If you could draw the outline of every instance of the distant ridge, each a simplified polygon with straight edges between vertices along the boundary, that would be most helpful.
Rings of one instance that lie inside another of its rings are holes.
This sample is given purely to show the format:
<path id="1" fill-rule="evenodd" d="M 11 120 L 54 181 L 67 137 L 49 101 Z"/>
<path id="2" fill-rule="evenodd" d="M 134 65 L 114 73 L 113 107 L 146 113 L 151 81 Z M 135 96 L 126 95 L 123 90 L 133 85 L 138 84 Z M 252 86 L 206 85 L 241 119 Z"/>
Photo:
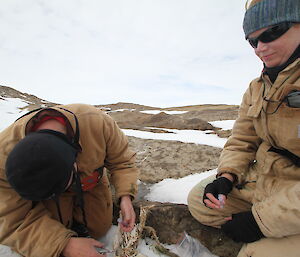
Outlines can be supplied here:
<path id="1" fill-rule="evenodd" d="M 118 103 L 102 105 L 95 105 L 95 107 L 103 109 L 117 110 L 122 109 L 142 111 L 145 110 L 150 110 L 173 111 L 204 111 L 209 110 L 213 111 L 222 110 L 222 111 L 227 110 L 237 110 L 239 106 L 237 105 L 215 104 L 191 105 L 188 106 L 170 107 L 165 108 L 149 106 L 138 104 L 122 102 L 118 102 Z M 44 106 L 45 107 L 49 107 L 60 103 L 54 103 L 40 98 L 34 95 L 28 93 L 24 93 L 17 90 L 11 87 L 0 85 L 0 100 L 5 100 L 5 98 L 17 98 L 22 100 L 28 104 L 28 106 L 23 108 L 31 109 Z"/>
<path id="2" fill-rule="evenodd" d="M 94 105 L 97 107 L 103 109 L 109 109 L 113 111 L 122 109 L 125 110 L 135 110 L 139 111 L 150 110 L 173 111 L 206 111 L 210 110 L 212 111 L 223 110 L 221 111 L 228 110 L 238 110 L 239 106 L 237 105 L 217 104 L 213 104 L 191 105 L 187 106 L 171 107 L 165 107 L 167 108 L 149 106 L 131 103 L 121 102 L 119 102 L 114 104 L 98 105 Z"/>
<path id="3" fill-rule="evenodd" d="M 178 107 L 171 107 L 165 108 L 155 107 L 131 103 L 119 102 L 114 104 L 100 105 L 95 105 L 95 107 L 103 110 L 115 120 L 122 129 L 133 129 L 153 132 L 158 133 L 166 133 L 166 131 L 161 129 L 201 130 L 204 131 L 208 130 L 212 133 L 218 134 L 221 137 L 228 137 L 232 130 L 223 130 L 210 124 L 211 121 L 230 120 L 235 120 L 238 114 L 238 110 L 239 106 L 235 105 L 215 104 L 194 105 Z M 59 104 L 57 103 L 53 103 L 30 94 L 21 92 L 13 88 L 6 86 L 0 86 L 0 102 L 3 113 L 10 115 L 10 120 L 14 120 L 11 115 L 19 116 L 22 113 L 39 108 L 49 107 Z M 153 130 L 152 127 L 160 128 L 160 130 Z M 17 101 L 13 101 L 10 99 L 17 99 Z M 149 112 L 142 112 L 146 110 Z"/>
<path id="4" fill-rule="evenodd" d="M 114 104 L 100 105 L 95 105 L 96 107 L 101 108 L 108 108 L 112 110 L 125 109 L 130 110 L 134 109 L 139 111 L 148 110 L 158 110 L 162 108 L 158 107 L 154 107 L 137 104 L 121 102 L 119 102 Z"/>

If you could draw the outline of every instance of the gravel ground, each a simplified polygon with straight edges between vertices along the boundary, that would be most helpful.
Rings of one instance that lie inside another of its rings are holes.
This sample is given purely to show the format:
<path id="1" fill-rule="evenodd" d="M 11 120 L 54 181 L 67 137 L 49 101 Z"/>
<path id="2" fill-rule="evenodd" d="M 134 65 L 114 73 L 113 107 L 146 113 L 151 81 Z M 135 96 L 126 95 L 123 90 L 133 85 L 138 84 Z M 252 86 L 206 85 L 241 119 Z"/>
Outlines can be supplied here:
<path id="1" fill-rule="evenodd" d="M 140 170 L 140 174 L 139 178 L 142 182 L 151 183 L 155 183 L 167 178 L 180 178 L 192 174 L 198 173 L 216 168 L 218 164 L 219 157 L 221 152 L 221 148 L 204 145 L 200 145 L 191 143 L 185 143 L 174 141 L 155 140 L 143 139 L 128 136 L 130 144 L 130 148 L 137 152 L 137 165 Z"/>

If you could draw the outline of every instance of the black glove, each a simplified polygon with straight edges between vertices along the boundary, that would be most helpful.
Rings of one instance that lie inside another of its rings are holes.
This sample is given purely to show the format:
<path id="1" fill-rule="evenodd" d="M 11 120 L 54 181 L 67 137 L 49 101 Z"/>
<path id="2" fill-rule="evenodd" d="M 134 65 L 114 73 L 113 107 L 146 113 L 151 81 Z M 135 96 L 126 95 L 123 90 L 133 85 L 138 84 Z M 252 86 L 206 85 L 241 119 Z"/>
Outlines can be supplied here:
<path id="1" fill-rule="evenodd" d="M 203 198 L 203 202 L 205 205 L 204 200 L 209 198 L 205 195 L 208 193 L 210 193 L 214 195 L 214 197 L 218 199 L 218 194 L 222 194 L 226 196 L 230 193 L 233 187 L 233 183 L 228 179 L 224 177 L 219 177 L 216 179 L 211 183 L 207 184 L 207 185 L 205 188 Z"/>
<path id="2" fill-rule="evenodd" d="M 237 242 L 241 242 L 248 243 L 256 241 L 264 237 L 265 237 L 262 233 L 257 224 L 251 211 L 246 211 L 248 212 L 243 212 L 235 214 L 232 215 L 232 219 L 221 226 L 222 231 L 229 237 L 235 241 Z"/>

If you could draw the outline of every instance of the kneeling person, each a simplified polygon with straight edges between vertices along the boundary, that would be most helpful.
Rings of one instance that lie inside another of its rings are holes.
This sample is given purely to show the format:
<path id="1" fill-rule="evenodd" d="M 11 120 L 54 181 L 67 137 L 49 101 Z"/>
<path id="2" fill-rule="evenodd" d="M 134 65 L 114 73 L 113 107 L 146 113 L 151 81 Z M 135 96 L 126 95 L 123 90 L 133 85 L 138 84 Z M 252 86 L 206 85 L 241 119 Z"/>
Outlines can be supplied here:
<path id="1" fill-rule="evenodd" d="M 95 247 L 100 247 L 104 244 L 94 240 L 106 234 L 112 223 L 112 195 L 109 180 L 115 188 L 116 200 L 120 206 L 123 218 L 121 228 L 125 231 L 131 231 L 135 223 L 135 214 L 131 200 L 135 197 L 137 190 L 137 179 L 138 171 L 135 165 L 135 153 L 129 150 L 127 138 L 112 119 L 100 110 L 90 105 L 73 104 L 42 109 L 31 112 L 23 116 L 6 129 L 0 133 L 0 168 L 0 220 L 1 224 L 0 237 L 0 243 L 9 246 L 18 253 L 26 257 L 57 256 L 73 257 L 80 256 L 104 256 L 96 252 Z"/>

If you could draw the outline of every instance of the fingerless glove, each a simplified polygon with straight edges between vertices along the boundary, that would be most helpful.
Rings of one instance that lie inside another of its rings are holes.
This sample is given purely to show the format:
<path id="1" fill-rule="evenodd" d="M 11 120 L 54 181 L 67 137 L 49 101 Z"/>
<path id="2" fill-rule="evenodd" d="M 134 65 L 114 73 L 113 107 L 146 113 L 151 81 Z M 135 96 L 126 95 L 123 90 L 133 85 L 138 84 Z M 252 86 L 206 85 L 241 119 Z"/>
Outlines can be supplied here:
<path id="1" fill-rule="evenodd" d="M 230 193 L 233 187 L 233 183 L 228 179 L 224 177 L 219 177 L 216 179 L 211 183 L 207 184 L 207 185 L 205 188 L 203 198 L 203 202 L 205 205 L 204 200 L 207 199 L 208 199 L 206 195 L 207 193 L 211 193 L 216 198 L 218 198 L 218 194 L 222 194 L 226 196 Z"/>

